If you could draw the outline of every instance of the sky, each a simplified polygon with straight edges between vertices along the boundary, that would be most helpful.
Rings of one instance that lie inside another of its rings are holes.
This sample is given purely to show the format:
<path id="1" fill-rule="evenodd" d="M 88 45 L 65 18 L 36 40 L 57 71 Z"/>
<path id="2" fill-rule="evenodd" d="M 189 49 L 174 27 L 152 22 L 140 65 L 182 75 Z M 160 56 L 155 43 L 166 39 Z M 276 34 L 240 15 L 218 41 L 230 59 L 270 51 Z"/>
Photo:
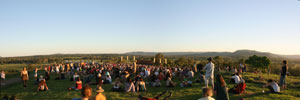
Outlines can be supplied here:
<path id="1" fill-rule="evenodd" d="M 246 49 L 290 55 L 300 54 L 300 1 L 296 0 L 0 0 L 0 56 L 4 57 L 38 55 L 62 53 L 70 54 L 77 53 L 122 53 L 135 51 L 156 52 L 185 52 L 228 51 L 232 52 L 241 49 Z"/>

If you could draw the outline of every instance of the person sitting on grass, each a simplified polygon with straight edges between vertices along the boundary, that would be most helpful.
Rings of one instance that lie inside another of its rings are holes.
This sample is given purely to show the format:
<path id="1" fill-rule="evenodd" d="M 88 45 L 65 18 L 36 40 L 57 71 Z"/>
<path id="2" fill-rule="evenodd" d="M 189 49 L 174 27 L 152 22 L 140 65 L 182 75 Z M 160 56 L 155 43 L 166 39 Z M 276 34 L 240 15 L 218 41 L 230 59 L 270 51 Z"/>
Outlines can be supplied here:
<path id="1" fill-rule="evenodd" d="M 175 87 L 176 84 L 172 81 L 171 77 L 168 77 L 167 81 L 166 82 L 166 87 Z"/>
<path id="2" fill-rule="evenodd" d="M 37 80 L 39 84 L 43 79 L 46 83 L 45 77 L 44 79 L 42 75 L 39 76 L 41 77 Z"/>
<path id="3" fill-rule="evenodd" d="M 159 100 L 160 97 L 166 93 L 168 92 L 166 91 L 162 93 L 154 97 L 155 98 L 144 97 L 141 95 L 138 96 L 138 100 Z M 169 90 L 169 95 L 164 98 L 163 100 L 168 100 L 172 95 L 172 94 Z"/>
<path id="4" fill-rule="evenodd" d="M 72 87 L 68 89 L 70 90 L 81 90 L 82 88 L 82 82 L 78 76 L 76 83 L 75 82 L 75 87 Z"/>
<path id="5" fill-rule="evenodd" d="M 129 80 L 125 83 L 125 92 L 135 92 L 135 86 L 131 79 L 127 79 Z"/>
<path id="6" fill-rule="evenodd" d="M 137 91 L 146 91 L 146 85 L 142 77 L 141 79 L 140 77 L 139 81 L 136 82 Z"/>
<path id="7" fill-rule="evenodd" d="M 48 89 L 48 87 L 45 81 L 46 80 L 41 80 L 38 86 L 38 91 L 47 91 Z"/>
<path id="8" fill-rule="evenodd" d="M 91 98 L 90 98 L 92 95 L 92 88 L 88 85 L 86 85 L 86 87 L 85 85 L 81 91 L 81 96 L 83 97 L 79 98 L 74 98 L 71 100 L 91 100 Z"/>
<path id="9" fill-rule="evenodd" d="M 111 76 L 108 74 L 105 76 L 105 80 L 103 84 L 111 84 L 112 82 Z"/>
<path id="10" fill-rule="evenodd" d="M 229 100 L 229 96 L 227 90 L 226 84 L 222 76 L 223 75 L 217 74 L 216 79 L 216 84 L 214 88 L 214 89 L 216 96 L 216 100 Z"/>
<path id="11" fill-rule="evenodd" d="M 189 79 L 193 79 L 194 77 L 194 73 L 192 69 L 190 69 L 190 70 L 187 74 Z"/>
<path id="12" fill-rule="evenodd" d="M 233 83 L 234 84 L 239 84 L 241 79 L 240 75 L 238 74 L 240 73 L 236 73 L 234 74 L 233 74 L 229 82 L 229 84 Z"/>
<path id="13" fill-rule="evenodd" d="M 113 86 L 112 91 L 117 92 L 121 92 L 122 90 L 121 85 L 123 84 L 120 82 L 120 78 L 116 78 L 114 84 L 113 82 Z"/>
<path id="14" fill-rule="evenodd" d="M 213 94 L 213 90 L 210 88 L 204 88 L 202 89 L 203 93 L 203 97 L 198 100 L 214 100 L 216 99 L 212 98 Z"/>
<path id="15" fill-rule="evenodd" d="M 71 81 L 76 81 L 77 78 L 80 77 L 76 71 L 73 76 Z"/>
<path id="16" fill-rule="evenodd" d="M 242 79 L 239 84 L 238 84 L 234 87 L 229 90 L 230 93 L 240 94 L 245 92 L 246 86 L 246 84 L 244 80 Z"/>
<path id="17" fill-rule="evenodd" d="M 95 95 L 95 100 L 106 100 L 106 98 L 102 93 L 104 92 L 104 88 L 103 90 L 102 88 L 99 84 L 97 87 L 96 93 L 97 91 L 96 97 Z"/>
<path id="18" fill-rule="evenodd" d="M 157 77 L 152 85 L 154 86 L 152 87 L 160 87 L 161 85 L 161 83 L 159 79 Z"/>
<path id="19" fill-rule="evenodd" d="M 188 81 L 187 77 L 188 78 L 186 75 L 182 83 L 180 83 L 180 86 L 183 87 L 192 87 L 192 81 Z"/>
<path id="20" fill-rule="evenodd" d="M 278 84 L 276 83 L 278 82 L 273 81 L 275 80 L 269 79 L 267 84 L 262 86 L 264 87 L 263 88 L 267 87 L 270 91 L 270 93 L 279 93 L 280 92 L 280 88 Z"/>
<path id="21" fill-rule="evenodd" d="M 196 83 L 204 83 L 205 81 L 205 74 L 204 76 L 202 72 L 200 72 L 199 78 L 196 79 Z"/>

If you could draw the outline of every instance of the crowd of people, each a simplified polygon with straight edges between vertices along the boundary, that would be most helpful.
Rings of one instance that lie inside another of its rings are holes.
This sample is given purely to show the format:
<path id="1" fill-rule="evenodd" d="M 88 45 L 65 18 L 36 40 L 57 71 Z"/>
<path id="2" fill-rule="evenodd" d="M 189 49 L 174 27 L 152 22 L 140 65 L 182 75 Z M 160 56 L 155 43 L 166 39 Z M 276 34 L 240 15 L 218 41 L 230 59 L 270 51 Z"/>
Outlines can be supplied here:
<path id="1" fill-rule="evenodd" d="M 193 87 L 194 82 L 199 83 L 205 84 L 205 88 L 203 88 L 203 98 L 198 100 L 215 100 L 211 97 L 215 94 L 217 100 L 229 100 L 229 96 L 228 92 L 238 94 L 244 93 L 246 90 L 246 82 L 242 77 L 241 73 L 247 71 L 246 65 L 241 64 L 239 69 L 232 69 L 228 67 L 225 70 L 230 71 L 234 74 L 230 78 L 228 84 L 234 84 L 234 87 L 228 89 L 225 80 L 221 74 L 215 74 L 216 69 L 212 58 L 209 58 L 207 64 L 201 69 L 193 67 L 168 67 L 149 65 L 135 64 L 124 64 L 120 63 L 116 64 L 112 63 L 105 63 L 101 64 L 95 63 L 75 63 L 57 64 L 46 66 L 42 69 L 40 68 L 35 68 L 33 77 L 36 81 L 35 82 L 38 91 L 45 91 L 50 90 L 47 84 L 50 79 L 51 74 L 59 74 L 53 79 L 58 80 L 74 81 L 74 86 L 67 87 L 69 91 L 70 90 L 81 91 L 82 97 L 80 98 L 75 98 L 72 100 L 104 100 L 107 98 L 101 93 L 105 91 L 102 89 L 103 84 L 112 84 L 111 91 L 118 92 L 142 92 L 147 91 L 147 87 L 166 87 L 170 88 L 177 87 Z M 282 89 L 286 88 L 285 82 L 288 68 L 287 65 L 287 61 L 283 61 L 283 65 L 281 73 L 280 81 L 280 85 Z M 267 84 L 263 86 L 263 88 L 268 87 L 271 93 L 276 93 L 280 92 L 280 88 L 276 81 L 270 79 Z M 28 72 L 25 67 L 20 74 L 22 81 L 23 86 L 25 89 L 28 85 L 29 76 Z M 145 97 L 140 95 L 137 97 L 141 100 L 157 100 L 164 94 L 169 93 L 169 95 L 163 99 L 166 100 L 172 96 L 172 92 L 166 91 L 153 98 Z M 91 97 L 92 95 L 91 85 L 97 85 L 97 94 L 95 97 Z M 5 74 L 2 70 L 1 75 L 1 80 L 5 80 Z M 180 79 L 179 83 L 173 82 L 175 76 L 179 81 Z M 46 73 L 44 75 L 37 73 L 42 70 Z M 199 77 L 195 77 L 195 72 L 199 72 Z M 165 84 L 162 84 L 162 81 L 165 81 Z M 201 72 L 199 71 L 204 70 Z"/>

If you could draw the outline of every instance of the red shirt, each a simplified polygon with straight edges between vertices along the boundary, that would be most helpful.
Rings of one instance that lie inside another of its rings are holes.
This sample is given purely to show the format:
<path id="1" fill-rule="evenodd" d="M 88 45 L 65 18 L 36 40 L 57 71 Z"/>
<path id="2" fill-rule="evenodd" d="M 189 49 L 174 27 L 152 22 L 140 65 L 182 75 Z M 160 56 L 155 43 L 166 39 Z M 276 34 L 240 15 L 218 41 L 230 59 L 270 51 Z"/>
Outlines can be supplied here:
<path id="1" fill-rule="evenodd" d="M 246 84 L 244 83 L 240 83 L 239 85 L 238 83 L 236 90 L 235 89 L 236 93 L 241 93 L 245 90 L 246 86 Z"/>
<path id="2" fill-rule="evenodd" d="M 80 81 L 81 82 L 76 82 L 76 89 L 80 89 L 78 90 L 82 89 L 82 82 Z"/>

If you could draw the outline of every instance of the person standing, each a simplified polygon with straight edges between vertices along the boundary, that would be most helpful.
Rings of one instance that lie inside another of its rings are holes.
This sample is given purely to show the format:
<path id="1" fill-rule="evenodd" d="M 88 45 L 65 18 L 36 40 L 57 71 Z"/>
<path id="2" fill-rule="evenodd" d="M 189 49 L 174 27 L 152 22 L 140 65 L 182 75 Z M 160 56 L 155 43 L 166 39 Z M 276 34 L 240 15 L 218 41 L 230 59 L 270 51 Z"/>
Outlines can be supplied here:
<path id="1" fill-rule="evenodd" d="M 21 74 L 22 83 L 23 81 L 23 86 L 24 88 L 27 87 L 27 81 L 29 80 L 28 73 L 28 72 L 24 66 L 23 71 L 22 70 L 20 76 Z"/>
<path id="2" fill-rule="evenodd" d="M 204 68 L 205 72 L 206 70 L 205 79 L 205 83 L 207 89 L 208 87 L 209 82 L 212 86 L 213 89 L 214 87 L 214 70 L 215 66 L 213 62 L 212 61 L 213 59 L 212 58 L 208 58 L 208 62 L 209 60 L 208 65 L 207 63 L 205 67 Z"/>
<path id="3" fill-rule="evenodd" d="M 5 85 L 5 72 L 3 71 L 1 71 L 1 76 L 0 74 L 1 78 L 1 85 L 0 86 Z"/>
<path id="4" fill-rule="evenodd" d="M 283 65 L 281 69 L 281 74 L 280 81 L 280 85 L 282 89 L 282 90 L 286 89 L 286 80 L 288 68 L 287 64 L 288 66 L 288 62 L 285 60 L 283 60 Z"/>

